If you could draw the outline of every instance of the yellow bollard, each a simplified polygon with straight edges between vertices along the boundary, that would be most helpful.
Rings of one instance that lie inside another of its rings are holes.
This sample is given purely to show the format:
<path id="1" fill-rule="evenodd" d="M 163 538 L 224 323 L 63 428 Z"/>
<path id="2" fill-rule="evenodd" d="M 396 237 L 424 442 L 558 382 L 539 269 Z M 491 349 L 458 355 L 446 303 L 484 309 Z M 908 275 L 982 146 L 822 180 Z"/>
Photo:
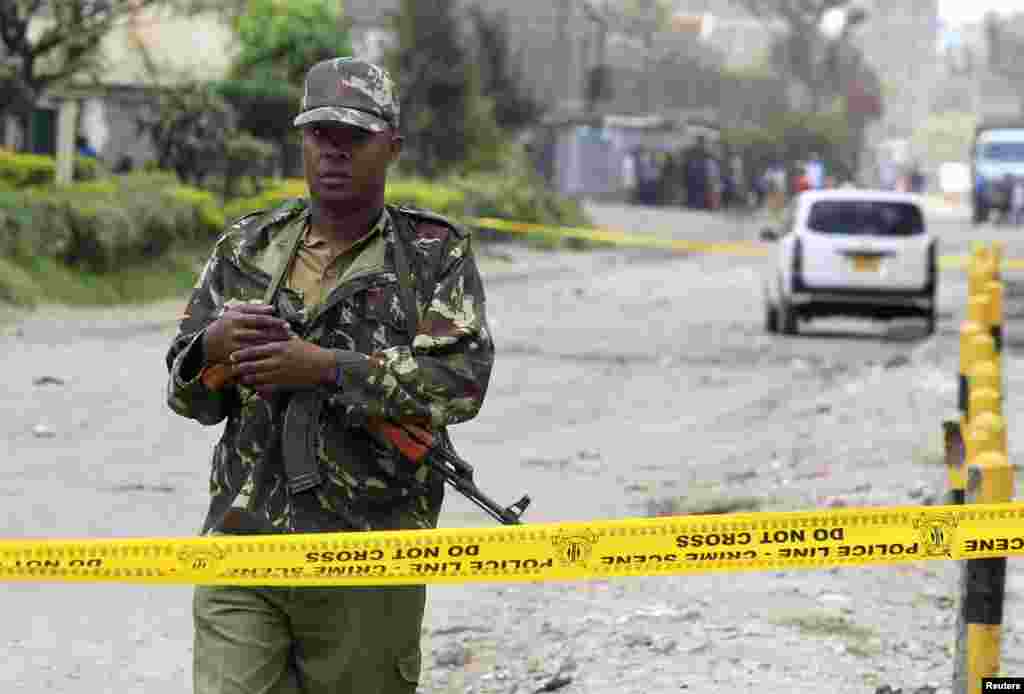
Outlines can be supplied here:
<path id="1" fill-rule="evenodd" d="M 981 455 L 991 452 L 1001 452 L 1006 449 L 1007 439 L 1007 430 L 1004 418 L 999 414 L 988 412 L 983 412 L 978 415 L 977 421 L 972 421 L 968 434 L 969 440 L 967 463 L 965 470 L 969 470 L 970 464 Z M 965 472 L 964 477 L 969 481 L 969 473 Z"/>
<path id="2" fill-rule="evenodd" d="M 989 388 L 996 390 L 1002 400 L 1002 378 L 1000 364 L 995 355 L 993 338 L 988 334 L 974 335 L 968 343 L 968 356 L 969 364 L 966 376 L 966 394 L 968 405 L 967 410 L 964 414 L 964 426 L 970 426 L 969 410 L 970 394 L 974 389 Z"/>
<path id="3" fill-rule="evenodd" d="M 1001 382 L 1000 378 L 1001 372 L 998 362 L 991 360 L 986 361 L 977 361 L 972 365 L 968 374 L 968 391 L 977 388 L 989 389 L 994 390 L 1001 396 Z M 968 417 L 970 413 L 970 408 L 968 405 Z M 968 396 L 968 404 L 970 399 Z"/>
<path id="4" fill-rule="evenodd" d="M 968 371 L 968 378 L 976 370 L 979 364 L 991 364 L 990 368 L 995 370 L 996 374 L 1001 372 L 1000 366 L 995 349 L 995 342 L 990 334 L 983 334 L 972 336 L 968 344 L 970 364 Z"/>
<path id="5" fill-rule="evenodd" d="M 975 365 L 974 375 L 979 380 L 973 381 L 969 401 L 968 414 L 969 420 L 973 423 L 980 414 L 987 413 L 1001 415 L 1001 398 L 999 392 L 989 383 L 985 377 L 990 372 L 983 362 Z"/>
<path id="6" fill-rule="evenodd" d="M 987 247 L 981 246 L 974 252 L 968 262 L 967 272 L 968 286 L 968 298 L 983 294 L 985 285 L 993 279 L 994 265 L 991 256 L 991 252 Z"/>
<path id="7" fill-rule="evenodd" d="M 993 260 L 993 265 L 994 279 L 1000 280 L 1002 276 L 1002 270 L 1003 260 L 1005 256 L 1005 241 L 993 241 L 991 245 Z"/>
<path id="8" fill-rule="evenodd" d="M 950 422 L 945 423 L 947 478 L 950 491 L 949 498 L 951 504 L 964 504 L 968 462 L 983 451 L 994 450 L 1005 437 L 1005 426 L 1000 416 L 1000 397 L 989 379 L 978 379 L 978 375 L 985 376 L 992 372 L 984 368 L 979 371 L 970 387 L 971 393 L 965 416 L 962 423 Z"/>
<path id="9" fill-rule="evenodd" d="M 985 293 L 978 293 L 970 295 L 967 300 L 966 311 L 966 321 L 976 323 L 987 328 L 989 319 L 991 315 L 991 298 Z"/>

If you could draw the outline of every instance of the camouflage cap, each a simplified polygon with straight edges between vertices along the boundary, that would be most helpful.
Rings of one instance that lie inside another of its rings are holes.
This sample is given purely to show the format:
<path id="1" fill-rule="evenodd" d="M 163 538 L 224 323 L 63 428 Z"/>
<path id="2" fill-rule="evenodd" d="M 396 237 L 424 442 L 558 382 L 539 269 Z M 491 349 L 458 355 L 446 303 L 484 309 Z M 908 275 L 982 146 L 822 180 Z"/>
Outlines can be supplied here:
<path id="1" fill-rule="evenodd" d="M 314 65 L 307 74 L 300 114 L 294 119 L 294 126 L 300 126 L 320 122 L 334 122 L 351 125 L 373 132 L 383 132 L 388 126 L 398 128 L 399 116 L 399 102 L 396 88 L 388 73 L 381 67 L 358 59 L 347 57 L 322 61 Z"/>

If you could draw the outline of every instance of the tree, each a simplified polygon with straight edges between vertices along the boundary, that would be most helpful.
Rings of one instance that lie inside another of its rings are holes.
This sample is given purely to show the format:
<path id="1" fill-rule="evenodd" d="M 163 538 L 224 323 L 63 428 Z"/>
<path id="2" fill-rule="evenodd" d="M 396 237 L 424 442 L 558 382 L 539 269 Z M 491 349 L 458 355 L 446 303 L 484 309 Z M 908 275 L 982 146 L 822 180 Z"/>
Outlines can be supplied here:
<path id="1" fill-rule="evenodd" d="M 457 17 L 455 0 L 401 0 L 398 11 L 391 16 L 396 39 L 396 47 L 388 57 L 388 64 L 401 87 L 402 97 L 401 110 L 402 126 L 407 138 L 403 159 L 418 175 L 433 176 L 461 168 L 487 165 L 496 161 L 502 138 L 493 114 L 493 104 L 482 95 L 478 67 L 469 51 Z"/>
<path id="2" fill-rule="evenodd" d="M 301 88 L 306 73 L 313 64 L 322 60 L 351 54 L 352 48 L 338 0 L 250 0 L 245 11 L 234 18 L 233 27 L 239 40 L 240 50 L 233 67 L 235 76 L 242 79 L 279 80 Z"/>
<path id="3" fill-rule="evenodd" d="M 220 192 L 225 199 L 233 196 L 239 179 L 247 174 L 256 177 L 267 172 L 263 171 L 273 149 L 262 141 L 238 130 L 236 112 L 217 92 L 213 86 L 199 82 L 189 82 L 161 90 L 158 94 L 156 106 L 139 121 L 140 130 L 148 134 L 156 152 L 158 168 L 174 171 L 181 182 L 201 187 L 214 175 L 222 178 Z"/>
<path id="4" fill-rule="evenodd" d="M 119 24 L 137 12 L 153 6 L 170 6 L 175 4 L 169 0 L 0 0 L 0 54 L 5 55 L 5 68 L 0 70 L 0 112 L 6 106 L 17 116 L 26 132 L 32 109 L 42 94 L 52 87 L 65 83 L 74 76 L 97 72 L 102 68 L 99 49 L 103 38 Z"/>
<path id="5" fill-rule="evenodd" d="M 220 193 L 226 199 L 234 197 L 238 181 L 249 175 L 258 189 L 260 177 L 265 176 L 274 150 L 269 144 L 239 129 L 238 113 L 221 93 L 217 83 L 186 79 L 154 90 L 155 101 L 137 120 L 139 132 L 147 134 L 155 150 L 157 169 L 173 171 L 182 183 L 203 187 L 210 178 L 221 177 Z M 161 71 L 146 46 L 139 46 L 140 56 L 151 80 L 158 83 Z"/>
<path id="6" fill-rule="evenodd" d="M 181 182 L 200 186 L 226 151 L 225 134 L 234 130 L 236 118 L 232 108 L 207 85 L 193 82 L 162 90 L 159 94 L 156 105 L 147 116 L 140 119 L 140 129 L 148 134 L 156 152 L 158 169 L 174 171 Z"/>
<path id="7" fill-rule="evenodd" d="M 850 0 L 734 0 L 752 15 L 765 21 L 780 21 L 786 25 L 786 33 L 772 46 L 771 61 L 782 73 L 795 79 L 808 90 L 811 110 L 817 111 L 830 108 L 830 100 L 839 95 L 843 74 L 850 65 L 861 62 L 859 52 L 849 41 L 851 31 L 867 17 L 864 11 L 850 5 Z M 835 30 L 836 34 L 828 38 L 822 30 L 823 26 Z"/>
<path id="8" fill-rule="evenodd" d="M 525 92 L 521 73 L 512 67 L 512 55 L 509 45 L 507 13 L 488 13 L 477 4 L 469 10 L 476 35 L 482 95 L 494 101 L 495 118 L 499 126 L 507 130 L 516 131 L 536 121 L 543 111 L 541 104 L 530 95 Z"/>
<path id="9" fill-rule="evenodd" d="M 867 13 L 850 0 L 733 0 L 751 14 L 765 21 L 782 22 L 786 27 L 786 33 L 776 40 L 771 50 L 771 62 L 781 74 L 792 78 L 805 87 L 808 102 L 805 110 L 815 113 L 843 113 L 851 133 L 844 163 L 854 171 L 858 171 L 861 152 L 868 123 L 879 118 L 883 109 L 881 82 L 876 72 L 863 58 L 862 52 L 850 41 L 853 30 L 867 19 Z"/>
<path id="10" fill-rule="evenodd" d="M 287 160 L 288 144 L 296 139 L 292 121 L 300 106 L 305 75 L 310 67 L 321 60 L 350 55 L 352 51 L 349 33 L 337 0 L 252 0 L 239 8 L 237 3 L 222 6 L 238 40 L 239 52 L 232 66 L 231 79 L 215 85 L 217 93 L 236 108 L 239 128 L 256 136 L 276 143 L 282 161 Z"/>

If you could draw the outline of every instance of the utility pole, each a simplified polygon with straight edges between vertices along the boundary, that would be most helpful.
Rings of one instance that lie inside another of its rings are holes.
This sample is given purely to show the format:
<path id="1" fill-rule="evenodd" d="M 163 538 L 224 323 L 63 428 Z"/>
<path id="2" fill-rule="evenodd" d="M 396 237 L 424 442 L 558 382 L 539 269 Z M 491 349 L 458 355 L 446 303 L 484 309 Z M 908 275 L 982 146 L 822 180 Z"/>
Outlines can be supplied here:
<path id="1" fill-rule="evenodd" d="M 644 48 L 644 86 L 646 111 L 649 115 L 653 111 L 654 103 L 653 47 L 654 33 L 657 23 L 657 0 L 643 0 L 640 7 L 642 13 L 641 26 Z"/>
<path id="2" fill-rule="evenodd" d="M 607 56 L 608 19 L 603 9 L 594 8 L 594 3 L 584 0 L 583 9 L 587 16 L 597 27 L 595 58 L 589 67 L 587 78 L 586 106 L 588 113 L 594 114 L 597 102 L 605 99 L 610 85 L 610 75 L 606 64 Z"/>
<path id="3" fill-rule="evenodd" d="M 569 24 L 571 9 L 571 0 L 558 0 L 557 31 L 557 43 L 560 48 L 562 68 L 561 73 L 557 79 L 560 83 L 555 87 L 555 98 L 556 110 L 559 100 L 568 100 L 571 83 L 572 47 L 569 29 Z"/>

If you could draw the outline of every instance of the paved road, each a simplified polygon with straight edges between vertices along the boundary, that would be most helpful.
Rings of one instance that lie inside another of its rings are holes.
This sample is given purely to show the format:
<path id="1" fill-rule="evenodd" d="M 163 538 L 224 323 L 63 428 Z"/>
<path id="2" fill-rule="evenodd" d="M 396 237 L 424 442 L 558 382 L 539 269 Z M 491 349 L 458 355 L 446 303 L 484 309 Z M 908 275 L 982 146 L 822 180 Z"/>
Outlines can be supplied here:
<path id="1" fill-rule="evenodd" d="M 955 344 L 965 288 L 961 273 L 943 273 L 941 334 L 928 341 L 914 322 L 879 325 L 854 321 L 823 321 L 794 339 L 763 334 L 760 285 L 765 259 L 623 251 L 538 256 L 512 248 L 507 266 L 488 261 L 489 310 L 500 352 L 482 415 L 453 432 L 459 450 L 477 466 L 479 484 L 508 502 L 527 490 L 535 500 L 528 517 L 534 522 L 645 515 L 658 511 L 685 511 L 731 499 L 758 508 L 809 508 L 837 503 L 899 503 L 942 491 L 944 472 L 933 462 L 940 417 L 955 405 Z M 570 585 L 445 587 L 431 591 L 424 692 L 530 691 L 556 667 L 573 666 L 568 694 L 587 692 L 735 691 L 732 685 L 758 682 L 762 692 L 790 692 L 810 681 L 807 663 L 823 658 L 820 673 L 835 672 L 835 691 L 866 691 L 873 681 L 905 685 L 948 681 L 948 659 L 939 648 L 950 626 L 935 605 L 951 584 L 949 568 L 910 569 L 641 580 Z M 49 312 L 11 327 L 1 340 L 0 393 L 8 414 L 0 424 L 7 451 L 0 475 L 0 535 L 9 537 L 193 535 L 203 515 L 209 451 L 219 432 L 173 417 L 164 406 L 162 357 L 170 336 L 163 322 L 177 308 L 174 304 L 129 313 Z M 6 586 L 0 601 L 0 679 L 25 692 L 173 692 L 188 690 L 189 589 L 98 586 Z M 596 205 L 590 210 L 600 225 L 699 240 L 754 239 L 758 223 L 708 215 Z M 825 606 L 873 633 L 866 658 L 839 636 L 780 627 L 778 610 L 814 611 Z M 1010 255 L 1024 256 L 1024 244 L 1005 229 L 975 229 L 946 213 L 931 220 L 948 253 L 964 252 L 972 238 L 1004 238 Z M 475 507 L 452 495 L 441 521 L 448 526 L 487 524 Z M 463 668 L 450 669 L 439 664 L 455 640 L 475 652 Z M 480 638 L 450 636 L 468 624 Z M 64 384 L 33 385 L 42 376 L 58 377 Z M 625 643 L 626 631 L 655 636 Z M 665 638 L 677 645 L 659 652 Z"/>

